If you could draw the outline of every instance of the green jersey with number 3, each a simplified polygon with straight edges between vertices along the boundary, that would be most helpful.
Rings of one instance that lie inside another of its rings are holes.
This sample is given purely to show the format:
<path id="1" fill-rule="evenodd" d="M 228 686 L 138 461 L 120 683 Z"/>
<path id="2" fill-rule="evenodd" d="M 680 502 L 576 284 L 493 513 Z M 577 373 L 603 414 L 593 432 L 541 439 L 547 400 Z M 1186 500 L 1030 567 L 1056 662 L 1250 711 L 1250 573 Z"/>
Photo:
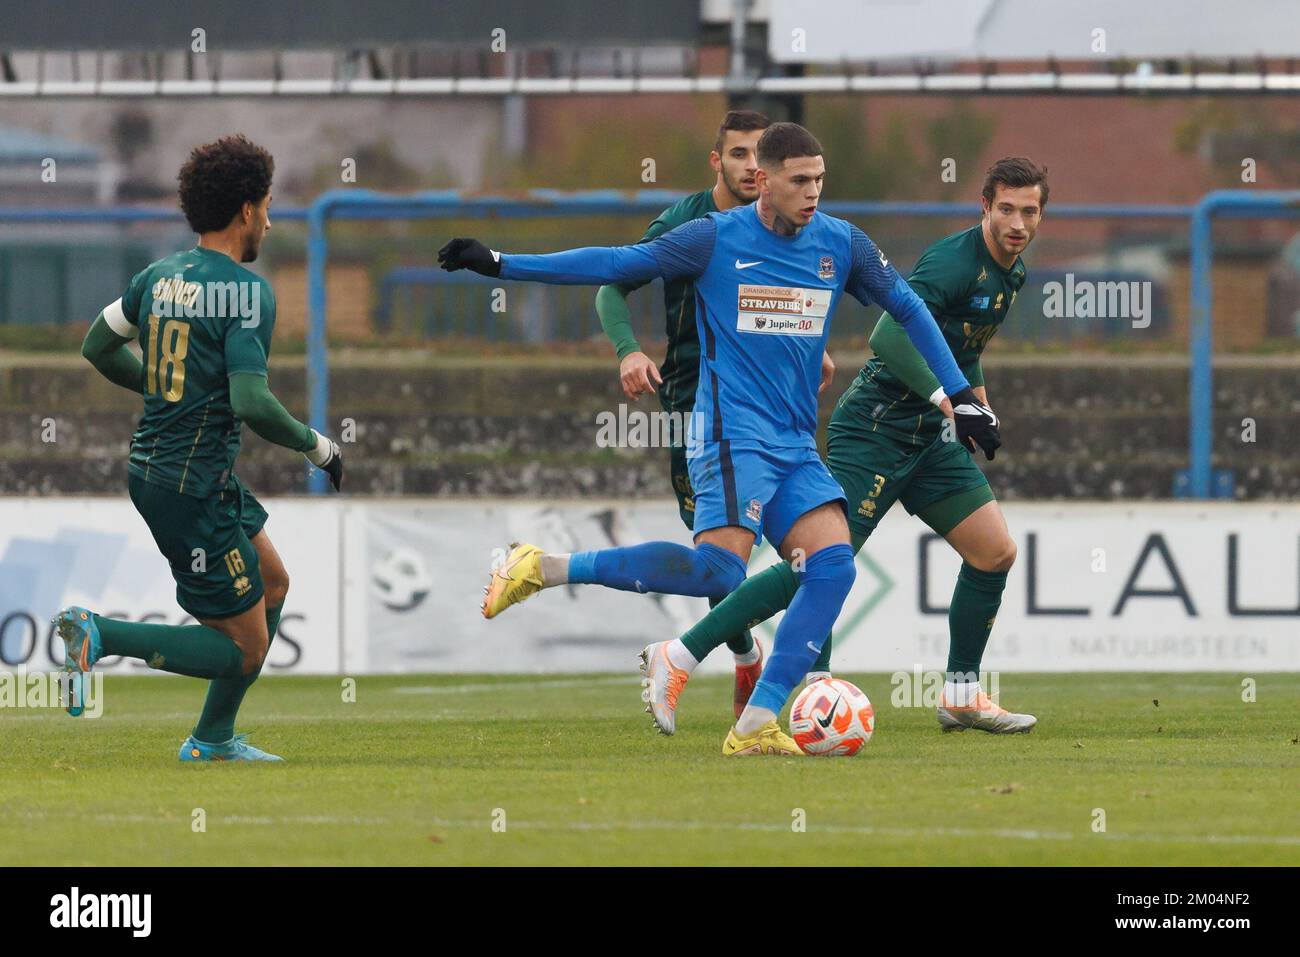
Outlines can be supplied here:
<path id="1" fill-rule="evenodd" d="M 144 412 L 132 439 L 128 471 L 144 480 L 190 496 L 204 497 L 225 489 L 240 448 L 241 422 L 231 407 L 228 377 L 235 372 L 265 375 L 275 318 L 275 301 L 269 282 L 220 253 L 200 246 L 161 259 L 134 276 L 120 302 L 125 319 L 138 328 L 138 339 L 143 355 Z"/>

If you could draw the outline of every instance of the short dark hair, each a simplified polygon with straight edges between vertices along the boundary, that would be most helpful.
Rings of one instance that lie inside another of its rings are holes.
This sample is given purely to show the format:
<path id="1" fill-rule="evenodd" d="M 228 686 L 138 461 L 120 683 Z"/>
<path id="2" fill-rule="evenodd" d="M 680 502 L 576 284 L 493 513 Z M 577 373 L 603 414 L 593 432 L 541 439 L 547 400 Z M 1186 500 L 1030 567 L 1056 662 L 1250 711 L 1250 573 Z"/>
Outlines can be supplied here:
<path id="1" fill-rule="evenodd" d="M 770 125 L 761 136 L 757 145 L 757 157 L 761 166 L 777 167 L 789 158 L 823 156 L 822 146 L 809 131 L 800 125 L 792 122 L 778 122 Z"/>
<path id="2" fill-rule="evenodd" d="M 180 206 L 191 228 L 199 234 L 221 230 L 228 227 L 245 202 L 259 203 L 269 192 L 274 170 L 274 160 L 268 151 L 252 142 L 242 134 L 235 134 L 194 148 L 178 174 Z"/>
<path id="3" fill-rule="evenodd" d="M 1048 200 L 1049 188 L 1046 178 L 1048 168 L 1039 166 L 1026 157 L 1005 157 L 994 163 L 987 171 L 981 194 L 988 204 L 992 205 L 998 186 L 1017 188 L 1028 186 L 1040 186 L 1040 209 L 1045 207 Z"/>
<path id="4" fill-rule="evenodd" d="M 771 124 L 771 120 L 763 113 L 752 110 L 730 110 L 725 115 L 718 130 L 713 150 L 721 154 L 726 132 L 731 131 L 750 131 L 767 129 Z"/>

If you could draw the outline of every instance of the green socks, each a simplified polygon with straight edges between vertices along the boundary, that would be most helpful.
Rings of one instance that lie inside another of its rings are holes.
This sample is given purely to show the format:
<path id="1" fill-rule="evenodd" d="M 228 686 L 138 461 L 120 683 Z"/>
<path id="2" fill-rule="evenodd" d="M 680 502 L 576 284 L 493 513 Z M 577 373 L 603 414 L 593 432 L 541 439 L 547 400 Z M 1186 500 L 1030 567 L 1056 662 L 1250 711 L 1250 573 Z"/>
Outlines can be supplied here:
<path id="1" fill-rule="evenodd" d="M 734 655 L 743 655 L 748 653 L 754 648 L 754 639 L 747 628 L 726 639 L 725 643 Z M 709 600 L 711 609 L 717 607 L 721 599 L 710 598 Z"/>
<path id="2" fill-rule="evenodd" d="M 120 621 L 95 615 L 94 619 L 100 634 L 103 656 L 122 656 L 141 659 L 151 668 L 185 676 L 214 679 L 240 677 L 242 658 L 239 649 L 231 639 L 219 631 L 200 624 L 184 626 Z"/>
<path id="3" fill-rule="evenodd" d="M 830 665 L 832 645 L 832 635 L 827 635 L 820 652 L 816 660 L 809 670 L 811 673 L 831 673 Z"/>
<path id="4" fill-rule="evenodd" d="M 963 562 L 949 609 L 950 649 L 947 667 L 947 681 L 974 681 L 978 679 L 983 654 L 1000 605 L 1007 578 L 1007 572 L 988 572 L 979 570 Z"/>
<path id="5" fill-rule="evenodd" d="M 782 562 L 758 574 L 749 577 L 680 639 L 697 661 L 703 661 L 712 650 L 746 631 L 752 623 L 763 621 L 790 605 L 798 585 L 798 579 L 788 563 Z"/>
<path id="6" fill-rule="evenodd" d="M 726 641 L 736 652 L 739 645 L 731 643 L 754 623 L 765 620 L 788 607 L 800 582 L 789 563 L 782 562 L 748 578 L 680 639 L 698 662 Z M 977 681 L 984 651 L 1000 605 L 1007 578 L 1007 572 L 985 572 L 963 562 L 949 609 L 950 643 L 947 679 L 954 680 L 954 675 Z M 828 636 L 811 671 L 830 672 L 832 639 Z M 863 546 L 865 538 L 855 533 L 851 538 L 855 553 Z"/>
<path id="7" fill-rule="evenodd" d="M 233 738 L 236 716 L 247 691 L 260 675 L 260 670 L 251 674 L 214 680 L 210 683 L 202 712 L 193 732 L 193 736 L 196 740 L 217 745 Z M 283 605 L 266 610 L 268 637 L 268 653 L 278 627 Z"/>
<path id="8" fill-rule="evenodd" d="M 714 606 L 710 613 L 680 639 L 698 662 L 725 641 L 734 653 L 741 654 L 750 648 L 740 648 L 738 639 L 730 636 L 742 635 L 752 648 L 752 638 L 746 631 L 752 625 L 766 620 L 790 605 L 799 585 L 799 578 L 788 562 L 782 562 L 746 579 L 736 590 Z M 828 635 L 812 671 L 830 671 L 831 639 Z M 851 535 L 851 545 L 856 555 L 867 539 L 854 531 Z"/>

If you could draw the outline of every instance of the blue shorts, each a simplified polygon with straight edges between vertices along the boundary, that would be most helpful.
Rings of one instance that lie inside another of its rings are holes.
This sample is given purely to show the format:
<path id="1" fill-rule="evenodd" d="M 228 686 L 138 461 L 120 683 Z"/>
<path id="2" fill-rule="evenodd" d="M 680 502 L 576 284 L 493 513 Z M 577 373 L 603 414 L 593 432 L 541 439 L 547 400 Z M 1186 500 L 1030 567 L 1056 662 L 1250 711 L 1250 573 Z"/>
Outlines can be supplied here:
<path id="1" fill-rule="evenodd" d="M 740 526 L 753 531 L 757 541 L 765 537 L 778 549 L 796 521 L 804 514 L 828 502 L 837 501 L 847 505 L 844 492 L 814 448 L 750 449 L 733 449 L 729 441 L 702 443 L 688 459 L 689 476 L 695 493 L 694 534 L 723 526 Z"/>

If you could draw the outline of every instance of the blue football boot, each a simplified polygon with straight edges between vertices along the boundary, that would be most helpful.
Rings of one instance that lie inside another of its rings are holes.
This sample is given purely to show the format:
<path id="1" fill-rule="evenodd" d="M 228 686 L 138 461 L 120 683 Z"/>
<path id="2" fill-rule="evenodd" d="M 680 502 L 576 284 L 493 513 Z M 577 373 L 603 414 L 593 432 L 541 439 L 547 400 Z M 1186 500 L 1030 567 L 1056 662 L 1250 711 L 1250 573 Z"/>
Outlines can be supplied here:
<path id="1" fill-rule="evenodd" d="M 188 737 L 182 745 L 178 756 L 181 761 L 266 761 L 277 762 L 285 760 L 278 756 L 270 754 L 250 745 L 246 742 L 247 734 L 241 733 L 233 736 L 229 741 L 219 744 L 211 744 L 199 741 L 192 736 Z"/>

